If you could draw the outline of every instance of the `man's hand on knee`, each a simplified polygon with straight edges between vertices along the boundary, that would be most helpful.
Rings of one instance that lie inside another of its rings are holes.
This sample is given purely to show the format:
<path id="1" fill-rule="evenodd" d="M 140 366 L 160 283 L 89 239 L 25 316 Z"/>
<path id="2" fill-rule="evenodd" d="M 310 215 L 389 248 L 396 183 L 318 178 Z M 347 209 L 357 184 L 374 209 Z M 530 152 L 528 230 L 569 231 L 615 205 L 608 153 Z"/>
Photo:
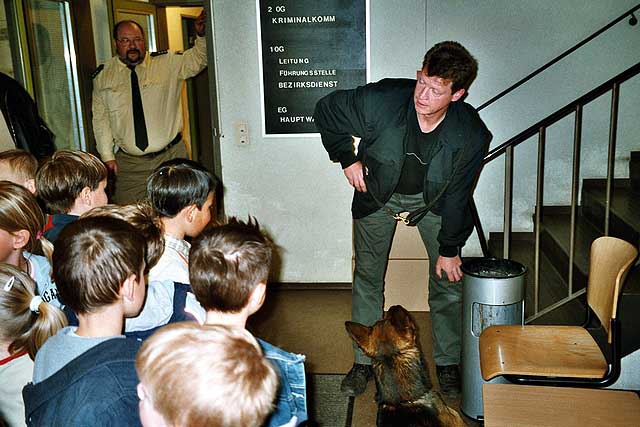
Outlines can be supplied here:
<path id="1" fill-rule="evenodd" d="M 456 282 L 461 280 L 463 275 L 461 269 L 462 262 L 459 256 L 451 257 L 447 257 L 439 256 L 437 260 L 435 268 L 435 272 L 438 278 L 442 279 L 442 271 L 445 272 L 447 277 L 450 282 Z"/>

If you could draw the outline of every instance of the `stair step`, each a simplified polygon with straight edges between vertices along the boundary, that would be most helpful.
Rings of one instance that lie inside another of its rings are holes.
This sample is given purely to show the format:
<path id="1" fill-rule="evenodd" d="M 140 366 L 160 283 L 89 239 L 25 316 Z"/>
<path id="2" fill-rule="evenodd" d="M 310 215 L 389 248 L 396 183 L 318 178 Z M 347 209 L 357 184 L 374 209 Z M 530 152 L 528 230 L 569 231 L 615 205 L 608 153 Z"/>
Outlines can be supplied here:
<path id="1" fill-rule="evenodd" d="M 637 245 L 640 241 L 640 205 L 640 195 L 631 189 L 631 179 L 615 179 L 612 193 L 609 235 L 622 238 Z M 582 212 L 597 228 L 600 232 L 604 232 L 605 205 L 606 195 L 606 179 L 584 179 L 582 190 Z"/>
<path id="2" fill-rule="evenodd" d="M 569 207 L 543 207 L 542 220 L 540 234 L 541 251 L 546 254 L 565 282 L 569 281 L 569 257 L 570 247 L 571 217 Z M 588 221 L 584 217 L 579 209 L 576 218 L 576 225 L 573 279 L 573 293 L 586 287 L 589 266 L 589 255 L 591 243 L 602 234 Z"/>
<path id="3" fill-rule="evenodd" d="M 568 270 L 570 227 L 570 216 L 568 207 L 545 207 L 542 217 L 541 236 L 541 252 L 549 254 L 548 258 L 553 261 L 554 266 L 566 281 L 568 277 Z M 581 210 L 579 206 L 576 221 L 576 247 L 574 257 L 575 268 L 573 277 L 584 277 L 584 284 L 588 276 L 590 248 L 592 242 L 603 234 L 580 214 Z M 630 271 L 624 291 L 629 293 L 640 294 L 640 265 Z"/>
<path id="4" fill-rule="evenodd" d="M 564 280 L 568 280 L 568 273 L 570 216 L 568 207 L 545 207 L 543 211 L 543 220 L 541 228 L 541 251 L 547 255 Z M 640 328 L 640 279 L 640 265 L 636 265 L 628 274 L 622 293 L 618 309 L 622 332 L 622 353 L 624 357 L 640 348 L 640 336 L 637 332 Z M 586 285 L 589 267 L 589 254 L 591 242 L 602 234 L 580 214 L 577 216 L 576 237 L 576 252 L 574 256 L 574 275 L 573 292 Z"/>
<path id="5" fill-rule="evenodd" d="M 525 277 L 525 318 L 534 314 L 534 273 L 535 261 L 534 254 L 535 244 L 533 232 L 517 232 L 512 234 L 510 259 L 520 263 L 527 267 L 528 271 Z M 557 272 L 547 256 L 543 253 L 540 257 L 540 285 L 539 308 L 543 309 L 553 304 L 567 296 L 566 283 Z M 584 320 L 586 301 L 583 297 L 549 313 L 537 319 L 533 324 L 549 324 L 574 325 L 579 324 Z M 491 255 L 499 258 L 503 256 L 503 233 L 490 233 L 488 244 Z"/>

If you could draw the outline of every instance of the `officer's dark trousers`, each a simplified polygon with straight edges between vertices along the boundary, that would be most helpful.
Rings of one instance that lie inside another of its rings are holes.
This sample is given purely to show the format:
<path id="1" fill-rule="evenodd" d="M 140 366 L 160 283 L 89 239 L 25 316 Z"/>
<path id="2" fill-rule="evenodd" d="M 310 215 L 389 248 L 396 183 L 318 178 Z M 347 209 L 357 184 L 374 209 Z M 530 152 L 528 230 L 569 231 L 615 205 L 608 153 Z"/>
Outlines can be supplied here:
<path id="1" fill-rule="evenodd" d="M 187 154 L 185 144 L 181 142 L 173 146 L 159 154 L 151 158 L 143 156 L 136 156 L 130 155 L 121 150 L 116 153 L 116 159 L 118 166 L 118 173 L 116 177 L 115 193 L 113 197 L 114 202 L 120 204 L 127 204 L 143 200 L 146 196 L 146 181 L 149 175 L 159 166 L 166 161 L 177 158 L 186 158 Z"/>

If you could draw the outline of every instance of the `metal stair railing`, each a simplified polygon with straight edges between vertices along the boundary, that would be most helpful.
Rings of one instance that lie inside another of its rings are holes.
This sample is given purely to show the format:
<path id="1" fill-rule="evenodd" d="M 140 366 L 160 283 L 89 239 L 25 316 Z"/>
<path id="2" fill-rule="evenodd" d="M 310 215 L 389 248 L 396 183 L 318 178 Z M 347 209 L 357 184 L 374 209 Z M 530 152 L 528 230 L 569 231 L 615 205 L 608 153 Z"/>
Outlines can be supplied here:
<path id="1" fill-rule="evenodd" d="M 534 288 L 534 314 L 526 320 L 529 322 L 584 294 L 585 288 L 573 293 L 573 266 L 575 255 L 576 226 L 579 183 L 579 157 L 582 133 L 582 110 L 585 105 L 607 92 L 612 91 L 607 168 L 604 234 L 609 235 L 610 210 L 614 171 L 614 161 L 618 115 L 619 90 L 622 83 L 640 73 L 640 62 L 592 90 L 493 149 L 486 155 L 483 164 L 486 164 L 504 154 L 505 158 L 505 178 L 503 240 L 503 258 L 509 258 L 511 250 L 513 169 L 513 151 L 516 146 L 537 134 L 538 138 L 538 148 L 535 223 Z M 543 201 L 544 161 L 545 140 L 547 128 L 570 114 L 574 114 L 574 132 L 571 195 L 571 221 L 569 255 L 569 273 L 567 291 L 567 296 L 554 304 L 541 310 L 539 306 L 540 282 L 540 229 Z M 478 110 L 485 108 L 573 52 L 630 15 L 629 25 L 634 25 L 638 22 L 633 13 L 640 8 L 639 4 L 573 47 L 480 106 Z M 475 203 L 472 197 L 470 204 L 475 226 L 484 256 L 491 256 Z"/>
<path id="2" fill-rule="evenodd" d="M 487 107 L 519 87 L 547 69 L 608 30 L 629 16 L 630 18 L 628 22 L 631 26 L 637 25 L 637 20 L 634 13 L 640 9 L 640 4 L 638 4 L 627 11 L 574 46 L 534 71 L 481 105 L 477 109 L 478 112 Z M 470 207 L 482 252 L 485 257 L 490 256 L 487 242 L 477 210 L 474 200 L 471 198 L 470 203 Z M 484 165 L 505 151 L 507 157 L 511 157 L 506 163 L 512 166 L 512 151 L 507 149 L 510 142 L 518 138 L 517 136 L 498 147 L 503 149 L 493 157 L 489 157 L 495 149 L 485 157 Z M 505 217 L 511 214 L 511 193 L 508 194 L 505 188 Z M 505 224 L 504 231 L 510 235 L 511 231 L 511 223 Z M 506 168 L 506 174 L 510 175 L 513 171 L 509 168 Z M 505 246 L 508 250 L 508 241 Z M 529 128 L 523 132 L 529 131 Z"/>
<path id="3" fill-rule="evenodd" d="M 569 266 L 573 265 L 575 253 L 576 222 L 579 184 L 579 156 L 581 144 L 583 106 L 611 90 L 612 95 L 611 99 L 606 186 L 604 235 L 609 235 L 610 210 L 614 172 L 614 167 L 620 85 L 640 73 L 640 61 L 633 66 L 577 99 L 490 151 L 484 158 L 485 164 L 505 154 L 505 193 L 503 257 L 508 259 L 510 254 L 511 222 L 511 202 L 513 182 L 513 148 L 533 136 L 538 135 L 538 152 L 535 223 L 534 298 L 534 315 L 526 320 L 530 321 L 583 294 L 585 289 L 572 293 L 573 268 L 569 268 L 568 293 L 566 297 L 543 310 L 539 310 L 540 234 L 541 214 L 543 202 L 544 160 L 546 129 L 570 114 L 574 114 L 574 132 L 571 193 L 571 220 Z M 474 221 L 479 234 L 484 235 L 479 217 L 475 216 Z M 472 200 L 472 212 L 478 213 Z M 489 256 L 488 251 L 484 256 Z"/>
<path id="4" fill-rule="evenodd" d="M 640 4 L 638 4 L 586 38 L 574 46 L 559 55 L 547 63 L 532 72 L 514 84 L 493 97 L 478 107 L 476 111 L 480 111 L 487 107 L 506 95 L 519 87 L 561 60 L 599 36 L 623 20 L 630 16 L 629 24 L 633 26 L 637 24 L 637 20 L 634 13 L 640 9 Z"/>

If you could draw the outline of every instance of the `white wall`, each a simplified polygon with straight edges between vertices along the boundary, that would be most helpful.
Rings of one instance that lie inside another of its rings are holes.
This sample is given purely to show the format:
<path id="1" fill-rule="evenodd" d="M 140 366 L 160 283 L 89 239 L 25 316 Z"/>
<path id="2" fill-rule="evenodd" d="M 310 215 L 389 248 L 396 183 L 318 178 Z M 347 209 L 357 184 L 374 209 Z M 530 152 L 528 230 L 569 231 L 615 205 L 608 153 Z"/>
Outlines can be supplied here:
<path id="1" fill-rule="evenodd" d="M 318 138 L 262 139 L 260 127 L 261 122 L 258 57 L 258 43 L 255 0 L 211 0 L 213 12 L 221 131 L 222 174 L 225 185 L 225 208 L 229 215 L 255 215 L 282 248 L 281 282 L 350 282 L 352 249 L 350 208 L 351 194 L 339 166 L 330 162 Z M 371 77 L 373 81 L 385 77 L 414 77 L 427 48 L 440 40 L 459 40 L 476 56 L 480 64 L 480 72 L 467 101 L 477 106 L 587 36 L 633 6 L 636 1 L 622 0 L 584 3 L 577 0 L 541 0 L 528 2 L 460 0 L 371 0 Z M 543 117 L 551 108 L 556 109 L 637 61 L 640 28 L 622 24 L 589 48 L 552 69 L 514 94 L 481 113 L 493 133 L 495 146 Z M 476 200 L 487 231 L 500 230 L 502 221 L 502 165 L 484 168 L 476 193 Z M 589 164 L 582 170 L 586 177 L 602 173 L 594 164 L 602 159 L 602 144 L 595 148 L 595 141 L 609 132 L 599 129 L 600 121 L 608 119 L 608 100 L 586 107 L 583 156 Z M 626 85 L 634 92 L 623 92 L 621 101 L 620 156 L 635 142 L 630 135 L 638 133 L 638 125 L 627 110 L 637 111 L 640 90 L 637 78 Z M 530 179 L 535 170 L 535 148 L 516 150 L 518 171 L 525 171 L 525 179 L 519 179 L 518 189 L 530 192 Z M 515 229 L 530 229 L 531 202 L 516 196 Z M 242 147 L 234 141 L 238 122 L 249 123 L 250 144 Z M 563 202 L 566 185 L 549 183 L 549 202 Z M 549 131 L 548 146 L 573 127 L 569 124 Z M 556 144 L 547 154 L 566 158 L 566 150 Z M 566 164 L 553 164 L 558 176 L 569 173 Z M 470 241 L 468 254 L 478 250 L 475 241 Z M 621 158 L 619 170 L 624 172 Z"/>
<path id="2" fill-rule="evenodd" d="M 334 282 L 351 281 L 351 226 L 349 208 L 350 191 L 343 181 L 341 169 L 331 164 L 318 138 L 277 138 L 262 139 L 261 134 L 261 120 L 258 57 L 258 42 L 255 1 L 244 0 L 240 1 L 215 1 L 213 7 L 219 89 L 219 106 L 221 133 L 221 159 L 226 213 L 230 215 L 254 215 L 282 248 L 282 281 L 307 282 Z M 244 147 L 234 141 L 236 125 L 240 122 L 248 123 L 250 143 Z"/>

